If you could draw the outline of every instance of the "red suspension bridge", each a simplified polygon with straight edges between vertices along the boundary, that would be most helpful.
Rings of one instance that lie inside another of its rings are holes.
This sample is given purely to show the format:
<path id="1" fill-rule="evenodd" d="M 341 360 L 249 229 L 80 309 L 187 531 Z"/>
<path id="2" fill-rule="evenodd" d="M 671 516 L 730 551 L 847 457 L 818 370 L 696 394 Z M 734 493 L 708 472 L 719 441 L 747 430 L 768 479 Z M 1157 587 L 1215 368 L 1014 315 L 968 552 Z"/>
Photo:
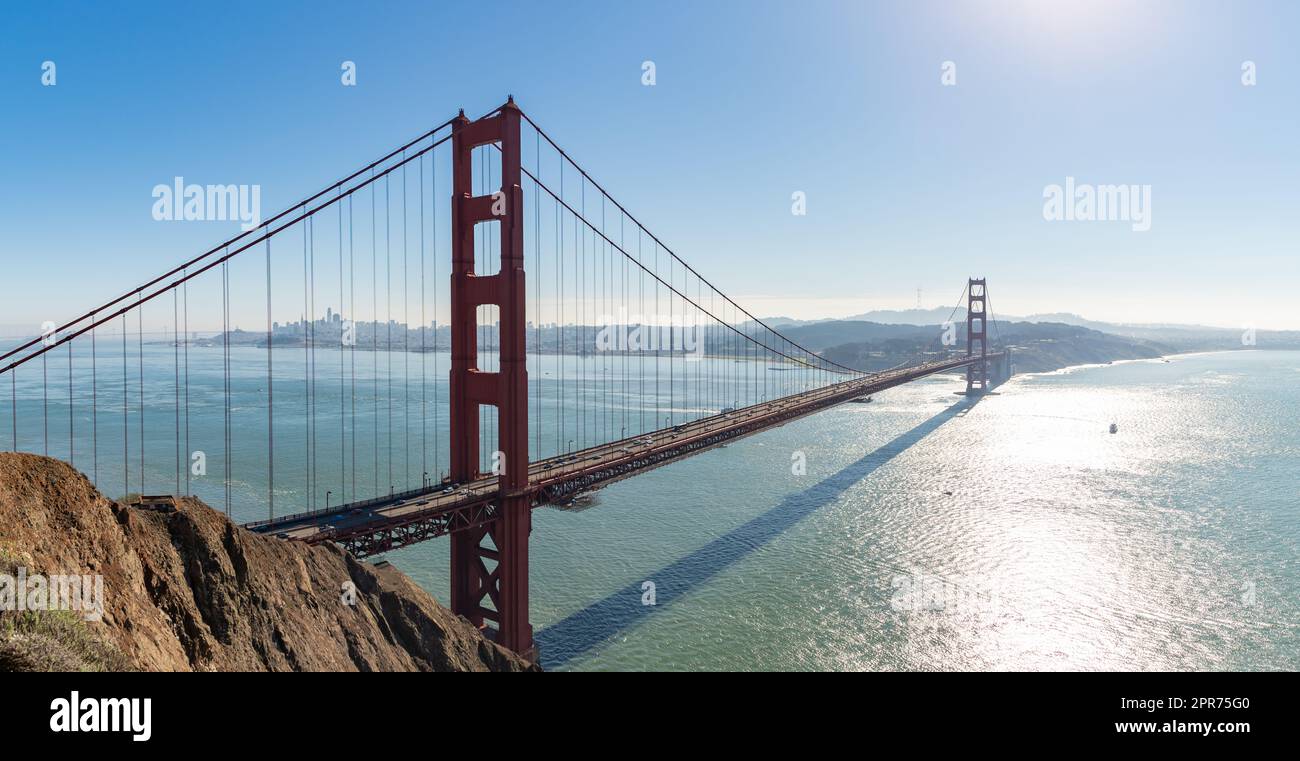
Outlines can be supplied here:
<path id="1" fill-rule="evenodd" d="M 743 308 L 687 264 L 620 204 L 511 100 L 474 122 L 460 114 L 262 223 L 114 299 L 0 354 L 0 382 L 8 375 L 12 443 L 87 466 L 98 486 L 139 493 L 197 494 L 245 521 L 252 530 L 307 542 L 335 541 L 362 557 L 446 534 L 451 536 L 451 608 L 518 653 L 533 652 L 528 593 L 531 511 L 816 412 L 934 374 L 965 370 L 968 394 L 982 394 L 1010 376 L 1009 352 L 990 346 L 987 283 L 971 278 L 964 292 L 966 341 L 936 341 L 911 364 L 870 372 L 845 366 L 801 345 Z M 450 253 L 450 277 L 438 273 L 443 251 Z M 322 319 L 317 303 L 337 298 Z"/>

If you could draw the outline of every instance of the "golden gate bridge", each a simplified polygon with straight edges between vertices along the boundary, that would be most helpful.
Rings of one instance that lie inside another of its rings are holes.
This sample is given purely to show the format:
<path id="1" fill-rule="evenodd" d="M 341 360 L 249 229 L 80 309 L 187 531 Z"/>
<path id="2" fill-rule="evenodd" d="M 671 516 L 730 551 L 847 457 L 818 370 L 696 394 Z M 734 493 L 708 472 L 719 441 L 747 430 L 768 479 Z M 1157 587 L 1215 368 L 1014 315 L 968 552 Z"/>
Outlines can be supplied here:
<path id="1" fill-rule="evenodd" d="M 803 346 L 734 301 L 658 239 L 511 100 L 475 121 L 459 114 L 253 228 L 0 355 L 0 380 L 9 379 L 12 448 L 35 447 L 89 467 L 95 483 L 110 462 L 125 492 L 195 494 L 196 453 L 219 462 L 226 514 L 266 511 L 247 528 L 293 541 L 340 543 L 360 558 L 448 534 L 451 542 L 451 608 L 516 653 L 534 653 L 528 591 L 531 511 L 852 400 L 938 373 L 965 371 L 968 395 L 981 395 L 1010 377 L 1010 352 L 989 343 L 990 312 L 986 280 L 971 277 L 964 289 L 966 338 L 923 353 L 912 363 L 872 372 L 849 367 Z M 264 340 L 241 347 L 233 324 L 256 313 Z M 350 320 L 317 321 L 317 299 L 335 298 Z M 277 331 L 277 314 L 301 314 L 297 338 Z M 221 330 L 199 341 L 193 326 L 220 313 Z M 369 345 L 358 345 L 356 320 L 364 315 L 369 285 Z M 220 405 L 221 426 L 192 425 L 200 407 L 209 415 Z M 450 272 L 438 270 L 444 252 L 450 256 Z"/>

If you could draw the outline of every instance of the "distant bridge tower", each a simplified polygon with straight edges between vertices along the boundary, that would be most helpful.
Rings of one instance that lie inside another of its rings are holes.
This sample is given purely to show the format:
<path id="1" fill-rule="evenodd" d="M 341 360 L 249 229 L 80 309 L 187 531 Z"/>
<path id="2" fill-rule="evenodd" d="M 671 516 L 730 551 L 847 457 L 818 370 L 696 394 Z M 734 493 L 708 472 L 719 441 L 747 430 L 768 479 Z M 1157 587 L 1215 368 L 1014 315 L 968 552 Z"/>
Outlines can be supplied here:
<path id="1" fill-rule="evenodd" d="M 523 192 L 521 188 L 521 113 L 511 98 L 498 114 L 471 122 L 462 113 L 453 123 L 453 155 L 450 412 L 451 480 L 464 484 L 482 475 L 479 457 L 479 405 L 496 407 L 503 469 L 499 475 L 501 497 L 494 517 L 489 523 L 453 532 L 451 539 L 451 610 L 483 628 L 485 619 L 496 623 L 495 641 L 527 658 L 535 655 L 529 614 L 529 580 L 528 545 L 531 528 L 531 497 L 527 491 L 529 484 L 528 417 L 528 381 L 526 368 Z M 488 304 L 499 307 L 500 353 L 498 373 L 484 372 L 478 368 L 477 308 Z M 472 196 L 473 149 L 499 142 L 502 182 L 500 193 Z M 475 225 L 492 221 L 500 224 L 500 272 L 475 275 Z"/>
<path id="2" fill-rule="evenodd" d="M 979 355 L 981 360 L 967 366 L 967 395 L 982 394 L 988 390 L 988 364 L 987 360 L 988 348 L 987 342 L 986 279 L 972 279 L 968 283 L 967 338 L 967 357 Z"/>

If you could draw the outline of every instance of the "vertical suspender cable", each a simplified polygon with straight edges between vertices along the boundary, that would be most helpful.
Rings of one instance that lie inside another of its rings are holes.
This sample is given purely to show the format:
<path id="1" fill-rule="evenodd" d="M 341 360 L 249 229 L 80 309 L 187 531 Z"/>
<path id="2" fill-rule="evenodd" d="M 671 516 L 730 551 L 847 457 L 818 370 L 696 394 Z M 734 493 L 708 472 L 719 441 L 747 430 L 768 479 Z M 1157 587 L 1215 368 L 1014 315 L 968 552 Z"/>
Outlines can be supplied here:
<path id="1" fill-rule="evenodd" d="M 223 326 L 223 370 L 224 392 L 224 455 L 225 511 L 228 518 L 231 514 L 231 485 L 232 469 L 231 460 L 233 456 L 231 449 L 231 387 L 229 349 L 229 290 L 228 263 L 223 261 L 221 271 L 222 282 Z"/>
<path id="2" fill-rule="evenodd" d="M 175 442 L 175 493 L 178 497 L 181 493 L 180 481 L 181 477 L 180 415 L 180 373 L 179 340 L 179 296 L 177 290 L 173 287 L 173 324 L 174 384 L 174 420 Z"/>
<path id="3" fill-rule="evenodd" d="M 193 455 L 190 445 L 189 389 L 189 375 L 188 350 L 190 339 L 188 328 L 188 278 L 183 285 L 182 297 L 184 313 L 184 320 L 183 325 L 185 338 L 183 346 L 185 383 L 184 396 L 185 411 L 184 415 L 185 423 L 185 447 L 186 457 L 192 459 Z M 192 471 L 192 464 L 187 464 L 185 471 L 185 495 L 191 495 L 191 482 L 190 475 Z"/>
<path id="4" fill-rule="evenodd" d="M 534 200 L 534 231 L 535 265 L 537 272 L 534 278 L 535 286 L 535 352 L 536 398 L 534 405 L 535 422 L 534 426 L 535 452 L 532 459 L 539 459 L 543 457 L 541 446 L 542 379 L 541 364 L 542 334 L 542 251 L 540 217 L 540 187 L 535 185 Z M 540 179 L 540 135 L 535 133 L 535 167 Z"/>
<path id="5" fill-rule="evenodd" d="M 146 454 L 145 421 L 144 374 L 143 329 L 143 305 L 138 303 L 137 308 L 138 331 L 139 373 L 140 417 L 139 421 L 140 437 L 140 474 L 141 496 L 146 493 L 145 477 L 145 458 Z"/>
<path id="6" fill-rule="evenodd" d="M 410 416 L 409 406 L 410 402 L 410 348 L 409 341 L 410 335 L 409 288 L 408 284 L 409 272 L 408 227 L 408 199 L 407 164 L 402 164 L 402 200 L 403 206 L 402 215 L 403 237 L 402 245 L 403 269 L 401 278 L 403 297 L 403 318 L 404 380 L 403 431 L 404 489 L 410 489 L 410 458 L 409 442 Z"/>
<path id="7" fill-rule="evenodd" d="M 425 244 L 424 161 L 421 157 L 418 162 L 420 235 L 419 239 L 420 261 L 420 357 L 421 383 L 421 467 L 422 475 L 421 488 L 426 488 L 429 484 L 427 454 L 427 391 L 426 380 L 427 368 L 426 333 L 427 329 L 425 267 L 426 252 Z"/>
<path id="8" fill-rule="evenodd" d="M 565 347 L 564 320 L 565 316 L 564 301 L 564 265 L 566 253 L 564 235 L 564 211 L 558 202 L 556 206 L 557 218 L 556 223 L 558 239 L 556 278 L 558 296 L 557 301 L 557 331 L 559 342 L 559 350 L 557 354 L 557 377 L 559 382 L 556 405 L 557 413 L 557 450 L 561 453 L 567 453 L 566 439 L 567 417 L 563 408 L 565 402 L 564 375 L 564 353 Z M 560 198 L 564 199 L 564 163 L 561 159 L 559 163 L 560 185 Z"/>
<path id="9" fill-rule="evenodd" d="M 621 360 L 622 370 L 622 394 L 621 413 L 622 430 L 620 438 L 626 435 L 628 423 L 628 354 L 631 346 L 624 345 Z M 624 337 L 629 335 L 629 321 L 626 316 L 630 311 L 628 284 L 627 258 L 625 256 L 622 260 L 621 305 L 623 309 L 621 330 Z M 626 216 L 620 212 L 620 248 L 625 250 L 625 226 Z"/>
<path id="10" fill-rule="evenodd" d="M 310 334 L 310 303 L 308 293 L 308 225 L 305 221 L 302 226 L 303 244 L 303 312 L 301 330 L 303 339 L 304 379 L 304 424 L 306 431 L 304 438 L 304 465 L 305 479 L 304 503 L 308 510 L 313 509 L 312 498 L 312 482 L 310 448 Z"/>
<path id="11" fill-rule="evenodd" d="M 644 370 L 646 330 L 646 324 L 644 289 L 644 280 L 645 270 L 642 264 L 642 231 L 638 228 L 637 232 L 638 242 L 638 248 L 639 280 L 638 286 L 639 302 L 639 323 L 638 327 L 642 334 L 641 349 L 638 353 L 638 372 L 639 388 L 638 405 L 639 421 L 638 426 L 640 434 L 646 432 L 644 417 L 646 407 L 645 398 L 645 374 Z"/>
<path id="12" fill-rule="evenodd" d="M 343 240 L 343 202 L 337 203 L 338 225 L 339 298 L 338 309 L 338 317 L 339 333 L 337 349 L 339 353 L 340 413 L 340 436 L 339 440 L 340 454 L 340 504 L 347 504 L 347 481 L 346 378 L 346 358 L 343 337 L 346 326 L 341 315 L 344 308 L 345 290 Z"/>
<path id="13" fill-rule="evenodd" d="M 379 494 L 379 419 L 378 348 L 379 325 L 378 320 L 377 243 L 376 189 L 374 181 L 374 173 L 372 168 L 370 185 L 371 199 L 372 277 L 372 327 L 371 331 L 372 361 L 372 388 L 374 415 L 372 428 L 373 442 L 373 484 L 376 498 Z"/>
<path id="14" fill-rule="evenodd" d="M 129 449 L 128 388 L 127 365 L 128 358 L 127 353 L 127 317 L 124 311 L 122 317 L 122 345 L 123 433 L 124 448 L 123 452 L 124 476 L 124 500 L 129 493 L 130 489 L 129 472 Z"/>
<path id="15" fill-rule="evenodd" d="M 434 288 L 433 293 L 433 318 L 432 323 L 434 364 L 433 371 L 435 379 L 434 394 L 434 468 L 440 480 L 440 434 L 436 379 L 440 377 L 438 369 L 438 329 L 437 322 L 438 310 L 437 306 L 438 282 L 438 238 L 436 205 L 438 201 L 436 186 L 436 150 L 430 150 L 431 202 L 434 206 L 431 210 L 433 275 Z"/>
<path id="16" fill-rule="evenodd" d="M 268 519 L 274 519 L 275 471 L 274 423 L 273 364 L 274 328 L 272 305 L 272 262 L 271 241 L 268 237 L 266 245 L 267 343 L 267 429 L 268 501 Z"/>
<path id="17" fill-rule="evenodd" d="M 92 338 L 92 458 L 92 475 L 93 483 L 98 484 L 97 435 L 97 330 L 97 313 L 92 313 L 92 328 L 91 332 Z"/>
<path id="18" fill-rule="evenodd" d="M 594 387 L 595 357 L 588 327 L 591 320 L 591 308 L 594 303 L 594 235 L 590 236 L 585 222 L 585 181 L 580 184 L 580 206 L 584 212 L 574 214 L 576 319 L 578 327 L 577 347 L 579 359 L 578 393 L 574 396 L 577 402 L 576 411 L 581 437 L 575 441 L 575 451 L 586 448 L 592 445 L 593 424 L 596 411 L 591 405 L 595 391 Z"/>
<path id="19" fill-rule="evenodd" d="M 73 409 L 74 405 L 73 390 L 73 366 L 72 341 L 68 342 L 68 376 L 69 428 L 69 463 L 75 465 L 74 426 Z"/>
<path id="20" fill-rule="evenodd" d="M 386 300 L 387 312 L 386 347 L 387 361 L 386 384 L 387 410 L 387 430 L 388 440 L 386 457 L 388 468 L 389 493 L 393 493 L 393 460 L 392 437 L 393 430 L 392 405 L 392 291 L 391 265 L 391 208 L 389 174 L 385 174 L 386 262 Z"/>
<path id="21" fill-rule="evenodd" d="M 310 293 L 308 318 L 309 330 L 309 367 L 310 379 L 309 402 L 309 421 L 310 441 L 309 454 L 311 462 L 311 508 L 316 509 L 319 478 L 318 461 L 317 425 L 316 358 L 316 343 L 315 336 L 317 321 L 315 306 L 315 250 L 314 229 L 315 215 L 307 219 L 307 230 L 309 242 L 310 282 Z"/>
<path id="22" fill-rule="evenodd" d="M 353 194 L 348 195 L 348 232 L 349 300 L 349 325 L 352 331 L 352 340 L 348 348 L 350 370 L 351 400 L 350 408 L 351 418 L 351 438 L 352 493 L 354 501 L 359 499 L 357 488 L 356 407 L 356 367 L 355 354 L 358 332 L 355 292 L 354 210 Z"/>
<path id="23" fill-rule="evenodd" d="M 563 368 L 565 363 L 564 351 L 565 347 L 564 316 L 566 312 L 564 301 L 564 279 L 565 259 L 564 230 L 565 224 L 564 211 L 559 203 L 554 204 L 552 246 L 553 244 L 554 262 L 552 266 L 554 276 L 555 328 L 557 349 L 554 354 L 553 363 L 556 381 L 556 386 L 554 391 L 556 423 L 555 427 L 556 441 L 555 450 L 557 455 L 564 452 L 566 437 L 566 423 Z M 562 184 L 563 168 L 562 162 L 559 166 Z"/>

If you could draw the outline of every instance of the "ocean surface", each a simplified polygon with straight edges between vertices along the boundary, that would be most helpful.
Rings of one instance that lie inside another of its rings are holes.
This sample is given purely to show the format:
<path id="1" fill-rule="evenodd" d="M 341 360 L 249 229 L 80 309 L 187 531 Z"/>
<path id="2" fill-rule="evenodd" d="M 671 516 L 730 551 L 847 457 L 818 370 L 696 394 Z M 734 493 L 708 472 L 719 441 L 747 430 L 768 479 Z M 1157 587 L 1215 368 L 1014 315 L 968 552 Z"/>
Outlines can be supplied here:
<path id="1" fill-rule="evenodd" d="M 993 395 L 968 404 L 955 377 L 932 378 L 877 395 L 872 403 L 846 405 L 608 487 L 587 508 L 535 510 L 531 549 L 531 611 L 543 665 L 552 670 L 1300 669 L 1300 352 L 1237 352 L 1181 356 L 1017 377 Z M 95 450 L 84 440 L 93 423 L 81 387 L 89 368 L 74 357 L 76 388 L 69 420 L 66 359 L 50 358 L 43 398 L 40 369 L 26 368 L 14 387 L 20 449 L 73 458 L 111 497 L 129 491 L 168 493 L 180 479 L 171 438 L 179 435 L 173 346 L 145 346 L 142 358 L 128 350 L 127 417 L 123 420 L 121 352 L 98 359 Z M 335 446 L 355 434 L 336 417 L 351 410 L 340 390 L 338 357 L 317 358 L 320 414 L 315 468 L 323 481 L 349 470 L 331 495 L 372 496 L 380 483 L 415 484 L 447 458 L 432 440 L 447 422 L 431 413 L 446 385 L 403 377 L 391 391 L 381 365 L 421 362 L 419 355 L 357 354 L 359 385 L 384 386 L 360 401 L 359 447 Z M 266 517 L 268 488 L 258 464 L 266 461 L 263 377 L 251 369 L 232 383 L 233 420 L 231 514 L 242 521 Z M 224 510 L 224 386 L 219 349 L 190 349 L 190 442 L 181 451 L 208 446 L 207 476 L 190 476 L 190 490 Z M 305 408 L 304 383 L 276 377 L 276 514 L 311 505 L 302 456 L 310 431 L 292 421 L 290 409 Z M 390 553 L 388 559 L 444 602 L 448 593 L 448 542 L 443 538 Z M 387 451 L 386 400 L 428 393 L 423 418 L 400 430 L 393 476 L 367 442 Z M 593 419 L 589 443 L 628 422 L 630 399 L 599 385 L 581 392 Z M 138 466 L 138 376 L 142 375 L 150 442 L 143 471 Z M 538 426 L 538 449 L 567 448 L 577 432 Z M 0 405 L 0 446 L 12 447 L 11 404 Z M 702 366 L 706 374 L 738 371 L 726 362 Z M 663 396 L 653 414 L 682 414 Z M 283 373 L 302 372 L 287 351 Z M 132 453 L 122 460 L 123 429 Z M 539 383 L 540 399 L 556 392 Z"/>

